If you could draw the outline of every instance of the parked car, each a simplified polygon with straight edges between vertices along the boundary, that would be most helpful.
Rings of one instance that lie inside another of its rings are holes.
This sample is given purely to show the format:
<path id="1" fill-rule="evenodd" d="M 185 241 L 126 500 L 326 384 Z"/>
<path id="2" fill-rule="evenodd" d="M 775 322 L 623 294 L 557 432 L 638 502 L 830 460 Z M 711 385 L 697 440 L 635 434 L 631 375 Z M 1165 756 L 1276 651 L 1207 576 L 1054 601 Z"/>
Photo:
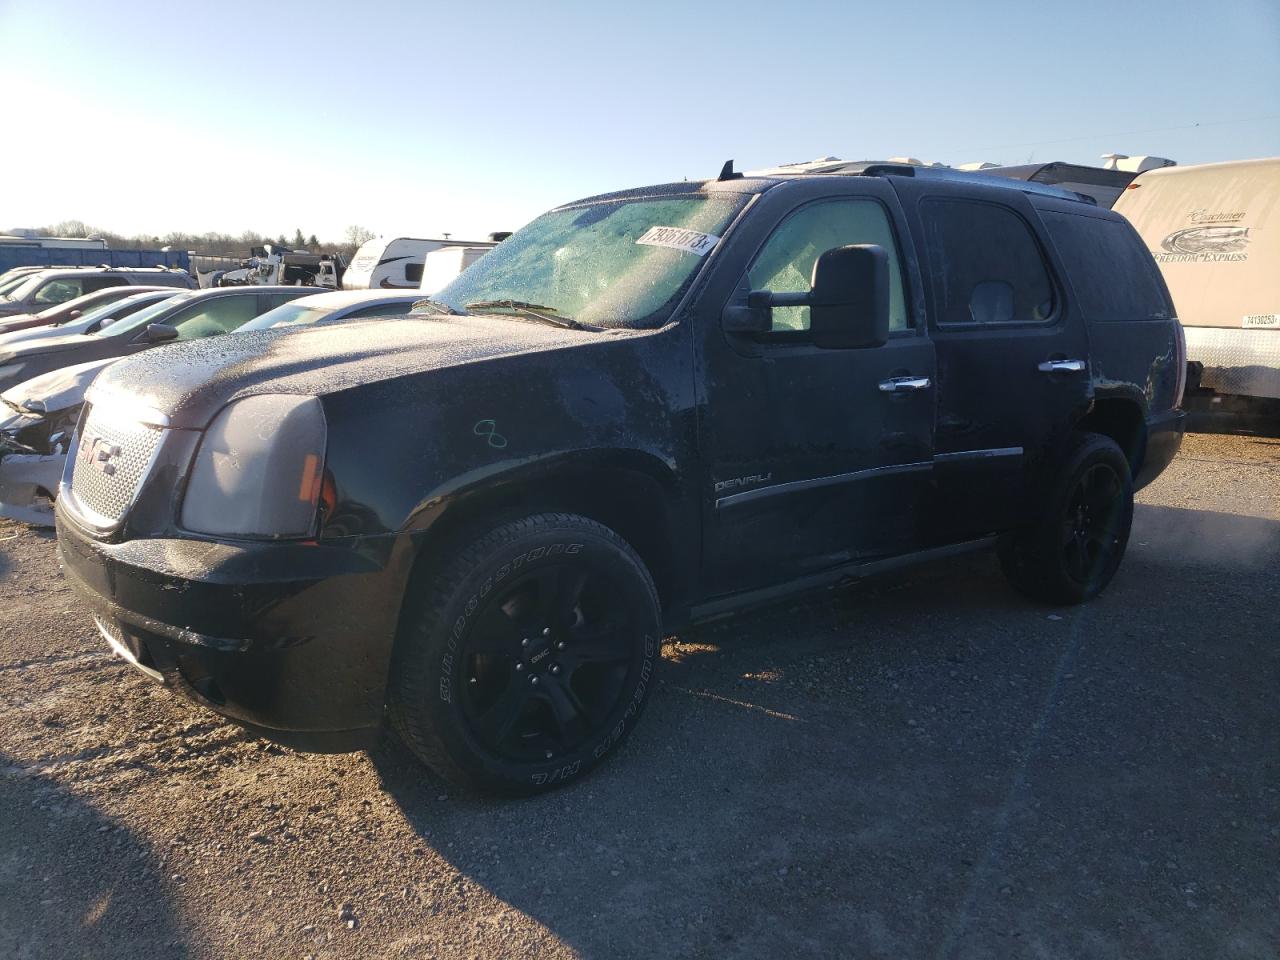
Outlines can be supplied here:
<path id="1" fill-rule="evenodd" d="M 48 335 L 51 331 L 72 332 L 85 332 L 89 327 L 77 323 L 91 314 L 103 317 L 108 315 L 123 316 L 119 311 L 134 303 L 132 298 L 150 292 L 159 291 L 161 297 L 170 296 L 176 292 L 173 287 L 156 287 L 125 285 L 99 290 L 48 308 L 37 314 L 20 314 L 0 323 L 0 345 Z M 72 329 L 73 325 L 86 327 L 84 329 Z"/>
<path id="2" fill-rule="evenodd" d="M 236 329 L 267 310 L 306 294 L 306 287 L 250 287 L 183 291 L 88 336 L 76 334 L 9 345 L 0 345 L 0 390 L 58 368 L 103 358 L 118 358 L 176 339 L 196 339 Z"/>
<path id="3" fill-rule="evenodd" d="M 77 352 L 93 354 L 93 359 L 57 368 L 10 387 L 0 397 L 0 516 L 48 526 L 52 521 L 51 501 L 56 495 L 71 435 L 88 388 L 99 372 L 122 355 L 172 340 L 192 340 L 237 330 L 270 304 L 305 296 L 305 289 L 295 287 L 273 288 L 255 287 L 176 293 L 94 334 L 79 336 L 86 344 Z M 62 359 L 76 350 L 67 350 L 52 356 Z"/>
<path id="4" fill-rule="evenodd" d="M 783 175 L 668 184 L 590 198 L 543 214 L 421 305 L 415 317 L 246 334 L 113 364 L 94 383 L 57 503 L 59 547 L 68 580 L 119 655 L 251 730 L 308 749 L 353 749 L 373 742 L 385 713 L 417 756 L 446 777 L 485 790 L 534 793 L 583 776 L 633 730 L 653 686 L 661 638 L 694 620 L 931 559 L 995 547 L 1014 586 L 1046 603 L 1080 603 L 1098 594 L 1117 572 L 1129 534 L 1134 492 L 1165 468 L 1181 443 L 1181 344 L 1168 295 L 1152 260 L 1124 218 L 1053 187 L 973 174 L 866 163 L 841 175 Z"/>
<path id="5" fill-rule="evenodd" d="M 277 327 L 294 327 L 372 317 L 382 317 L 407 314 L 422 294 L 416 292 L 401 293 L 379 290 L 357 290 L 353 291 L 336 291 L 304 296 L 266 312 L 240 328 L 240 332 L 249 332 Z"/>
<path id="6" fill-rule="evenodd" d="M 17 314 L 35 313 L 95 291 L 110 287 L 130 285 L 194 288 L 195 283 L 186 271 L 166 268 L 140 268 L 80 267 L 52 269 L 33 272 L 22 282 L 0 296 L 0 319 Z"/>

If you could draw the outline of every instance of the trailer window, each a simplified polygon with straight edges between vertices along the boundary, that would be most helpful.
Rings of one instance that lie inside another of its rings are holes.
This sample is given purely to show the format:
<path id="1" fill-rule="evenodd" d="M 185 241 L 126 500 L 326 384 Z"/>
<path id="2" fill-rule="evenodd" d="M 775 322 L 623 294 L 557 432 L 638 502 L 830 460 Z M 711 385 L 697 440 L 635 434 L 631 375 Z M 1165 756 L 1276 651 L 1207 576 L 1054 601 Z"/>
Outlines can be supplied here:
<path id="1" fill-rule="evenodd" d="M 1136 233 L 1128 224 L 1120 221 L 1055 212 L 1042 212 L 1042 218 L 1069 274 L 1071 284 L 1084 315 L 1091 322 L 1108 322 L 1171 318 L 1173 312 L 1155 263 Z"/>

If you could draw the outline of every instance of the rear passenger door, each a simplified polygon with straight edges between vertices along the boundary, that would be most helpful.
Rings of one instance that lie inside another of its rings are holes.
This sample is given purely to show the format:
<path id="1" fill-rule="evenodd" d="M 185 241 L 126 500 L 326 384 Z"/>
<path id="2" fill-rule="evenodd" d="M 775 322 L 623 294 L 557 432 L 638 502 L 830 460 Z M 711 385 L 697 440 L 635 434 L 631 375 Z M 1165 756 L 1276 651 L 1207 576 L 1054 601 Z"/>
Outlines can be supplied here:
<path id="1" fill-rule="evenodd" d="M 940 542 L 966 539 L 1009 527 L 1015 518 L 1029 478 L 1055 458 L 1073 423 L 1086 412 L 1092 398 L 1087 327 L 1065 291 L 1051 251 L 1040 237 L 1038 217 L 1023 193 L 999 188 L 975 191 L 972 186 L 924 181 L 898 181 L 900 193 L 908 194 L 929 300 L 929 331 L 936 348 L 938 413 L 935 441 L 934 531 Z"/>

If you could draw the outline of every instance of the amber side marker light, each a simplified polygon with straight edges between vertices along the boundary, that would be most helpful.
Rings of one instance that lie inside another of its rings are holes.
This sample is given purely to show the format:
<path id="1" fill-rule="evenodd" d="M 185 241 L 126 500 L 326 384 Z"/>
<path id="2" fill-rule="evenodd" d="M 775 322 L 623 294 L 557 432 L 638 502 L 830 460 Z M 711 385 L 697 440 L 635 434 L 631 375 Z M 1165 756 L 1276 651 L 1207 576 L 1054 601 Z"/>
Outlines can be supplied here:
<path id="1" fill-rule="evenodd" d="M 315 454 L 306 454 L 304 461 L 298 497 L 300 501 L 310 503 L 314 505 L 318 502 L 322 481 L 320 466 L 320 458 Z"/>

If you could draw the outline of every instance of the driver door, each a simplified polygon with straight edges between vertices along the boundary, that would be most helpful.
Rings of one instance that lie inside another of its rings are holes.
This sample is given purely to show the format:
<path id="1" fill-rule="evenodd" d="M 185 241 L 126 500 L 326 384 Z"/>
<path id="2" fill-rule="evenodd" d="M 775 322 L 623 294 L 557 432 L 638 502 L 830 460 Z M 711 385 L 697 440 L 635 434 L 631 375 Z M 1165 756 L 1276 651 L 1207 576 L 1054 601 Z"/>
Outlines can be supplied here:
<path id="1" fill-rule="evenodd" d="M 910 309 L 915 298 L 898 238 L 904 234 L 897 200 L 885 183 L 860 184 L 862 195 L 824 197 L 796 207 L 780 219 L 751 261 L 728 306 L 744 305 L 749 290 L 807 291 L 816 258 L 829 248 L 851 244 L 879 244 L 888 252 L 890 263 L 890 336 L 883 346 L 854 349 L 822 349 L 808 337 L 808 307 L 774 307 L 768 333 L 744 335 L 716 331 L 705 338 L 704 394 L 698 434 L 706 471 L 704 583 L 711 597 L 804 579 L 850 563 L 907 552 L 918 545 L 917 525 L 932 473 L 935 374 L 933 347 Z"/>

